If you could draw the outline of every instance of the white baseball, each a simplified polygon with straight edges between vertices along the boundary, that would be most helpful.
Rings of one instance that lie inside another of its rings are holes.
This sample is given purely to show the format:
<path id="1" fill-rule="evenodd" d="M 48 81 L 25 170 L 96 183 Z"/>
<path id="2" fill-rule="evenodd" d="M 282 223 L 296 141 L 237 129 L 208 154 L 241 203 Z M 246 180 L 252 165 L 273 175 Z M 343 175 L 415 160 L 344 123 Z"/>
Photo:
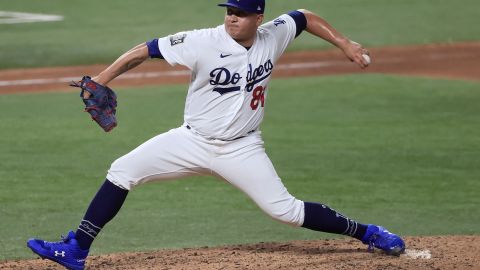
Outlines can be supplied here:
<path id="1" fill-rule="evenodd" d="M 371 62 L 371 57 L 370 59 L 369 55 L 365 54 L 362 54 L 362 56 L 367 63 L 368 66 Z"/>

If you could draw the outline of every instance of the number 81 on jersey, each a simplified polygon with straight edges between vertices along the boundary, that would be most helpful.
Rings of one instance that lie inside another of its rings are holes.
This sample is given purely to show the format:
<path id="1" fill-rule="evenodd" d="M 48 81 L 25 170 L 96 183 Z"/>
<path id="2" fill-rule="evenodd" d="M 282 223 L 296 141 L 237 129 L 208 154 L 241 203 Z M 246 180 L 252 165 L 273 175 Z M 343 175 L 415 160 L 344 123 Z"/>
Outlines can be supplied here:
<path id="1" fill-rule="evenodd" d="M 265 100 L 265 96 L 264 96 L 266 88 L 265 88 L 262 86 L 257 86 L 252 92 L 252 99 L 250 105 L 252 109 L 252 110 L 256 110 L 261 103 L 261 107 L 264 107 Z"/>

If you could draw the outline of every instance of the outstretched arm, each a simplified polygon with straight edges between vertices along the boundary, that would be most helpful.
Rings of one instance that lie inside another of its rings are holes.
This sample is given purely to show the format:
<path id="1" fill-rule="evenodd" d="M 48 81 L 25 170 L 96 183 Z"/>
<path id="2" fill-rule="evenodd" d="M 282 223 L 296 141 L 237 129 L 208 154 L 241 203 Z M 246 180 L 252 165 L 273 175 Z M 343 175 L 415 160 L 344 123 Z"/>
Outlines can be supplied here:
<path id="1" fill-rule="evenodd" d="M 116 77 L 137 66 L 149 58 L 149 54 L 147 44 L 143 43 L 136 46 L 125 53 L 121 56 L 112 64 L 98 75 L 92 78 L 93 80 L 102 85 L 106 85 Z"/>
<path id="2" fill-rule="evenodd" d="M 367 67 L 369 63 L 363 58 L 362 54 L 369 54 L 369 52 L 359 44 L 350 40 L 344 36 L 336 30 L 326 21 L 316 14 L 310 11 L 303 9 L 298 10 L 305 15 L 307 22 L 306 30 L 310 33 L 327 41 L 341 49 L 350 60 L 358 64 L 362 68 Z"/>

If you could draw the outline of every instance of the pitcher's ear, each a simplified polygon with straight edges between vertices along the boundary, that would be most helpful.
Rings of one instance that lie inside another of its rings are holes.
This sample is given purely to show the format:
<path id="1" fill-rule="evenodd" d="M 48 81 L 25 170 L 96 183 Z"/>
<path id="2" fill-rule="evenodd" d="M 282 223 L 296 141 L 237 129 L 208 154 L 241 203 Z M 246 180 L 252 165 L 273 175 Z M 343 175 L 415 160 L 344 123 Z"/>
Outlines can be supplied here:
<path id="1" fill-rule="evenodd" d="M 261 25 L 262 24 L 264 19 L 264 15 L 262 14 L 258 14 L 257 17 L 257 27 Z"/>

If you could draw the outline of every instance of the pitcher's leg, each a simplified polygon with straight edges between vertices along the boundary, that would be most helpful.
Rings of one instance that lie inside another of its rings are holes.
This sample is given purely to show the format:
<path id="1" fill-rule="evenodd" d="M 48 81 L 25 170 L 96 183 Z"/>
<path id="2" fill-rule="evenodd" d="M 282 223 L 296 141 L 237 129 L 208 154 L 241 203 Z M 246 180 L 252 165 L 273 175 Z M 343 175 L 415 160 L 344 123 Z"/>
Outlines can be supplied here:
<path id="1" fill-rule="evenodd" d="M 93 241 L 104 225 L 112 219 L 120 209 L 128 193 L 128 190 L 137 185 L 149 181 L 171 179 L 200 174 L 206 165 L 208 156 L 205 148 L 202 144 L 197 142 L 191 134 L 186 132 L 179 128 L 157 136 L 144 143 L 129 153 L 115 161 L 112 165 L 108 173 L 107 179 L 92 201 L 87 211 L 76 232 L 76 238 L 83 249 L 88 249 Z"/>
<path id="2" fill-rule="evenodd" d="M 109 171 L 107 179 L 101 187 L 91 202 L 76 232 L 71 231 L 61 242 L 50 242 L 39 239 L 29 239 L 26 245 L 43 258 L 47 258 L 57 262 L 71 269 L 83 269 L 91 245 L 105 224 L 114 218 L 123 204 L 131 188 L 139 184 L 150 181 L 177 178 L 192 175 L 207 173 L 206 167 L 208 155 L 204 145 L 195 140 L 189 133 L 182 132 L 181 128 L 167 132 L 148 141 L 131 152 L 115 161 Z"/>
<path id="3" fill-rule="evenodd" d="M 265 212 L 276 220 L 296 226 L 302 226 L 309 229 L 331 233 L 348 235 L 361 239 L 366 232 L 366 226 L 348 218 L 323 204 L 306 202 L 297 199 L 288 192 L 276 172 L 261 143 L 257 143 L 246 147 L 241 147 L 238 151 L 234 151 L 230 154 L 221 156 L 215 159 L 213 170 L 229 182 L 244 192 Z"/>

